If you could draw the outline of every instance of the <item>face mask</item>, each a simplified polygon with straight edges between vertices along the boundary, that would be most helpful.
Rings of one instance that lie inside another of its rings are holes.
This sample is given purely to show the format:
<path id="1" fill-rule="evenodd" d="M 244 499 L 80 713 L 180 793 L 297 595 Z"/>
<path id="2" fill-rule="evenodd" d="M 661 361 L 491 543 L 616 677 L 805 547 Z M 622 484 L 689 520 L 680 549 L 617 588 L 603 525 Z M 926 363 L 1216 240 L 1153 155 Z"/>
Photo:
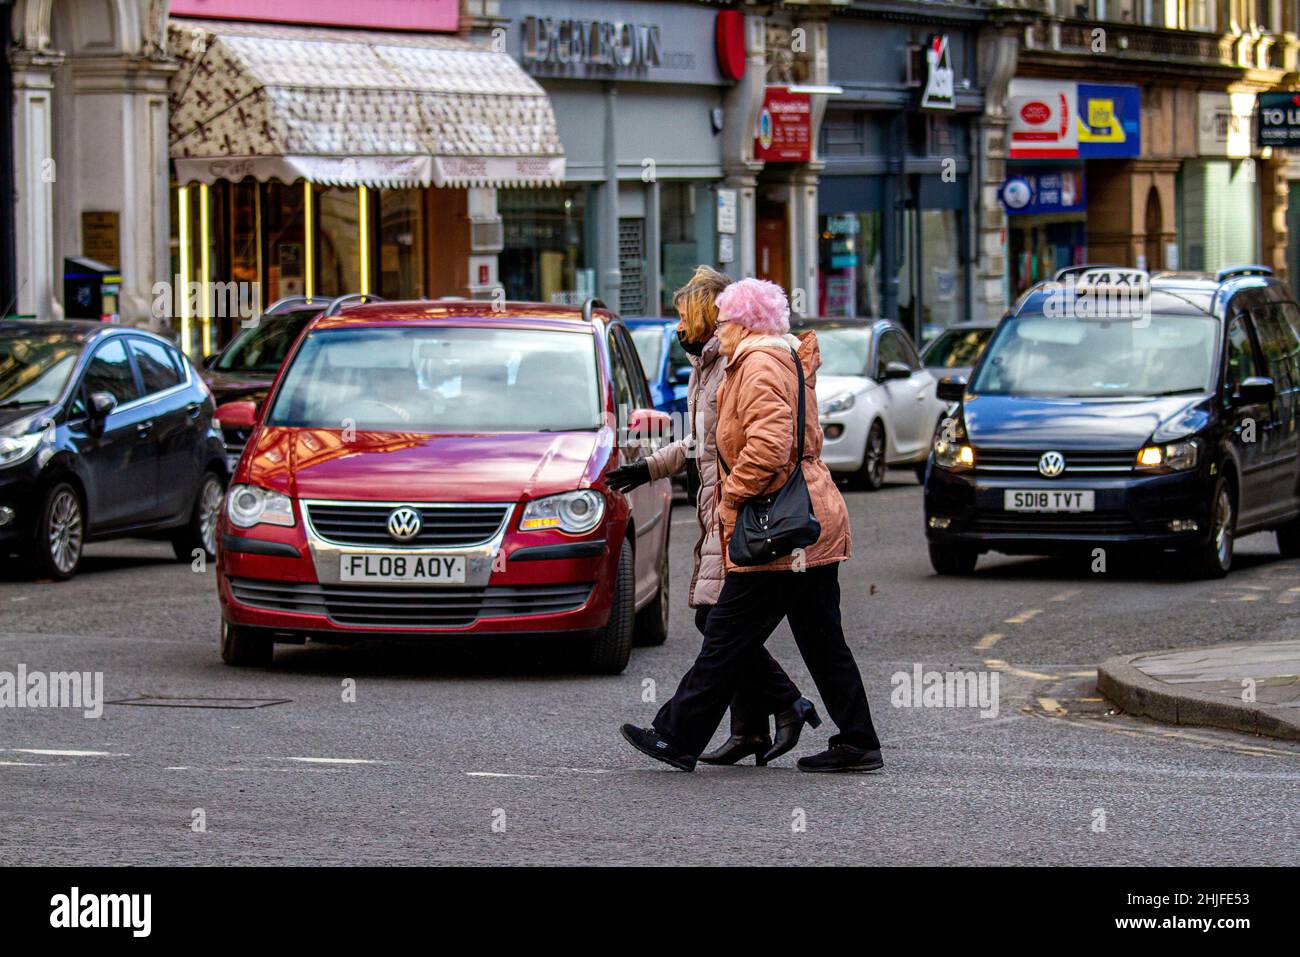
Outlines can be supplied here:
<path id="1" fill-rule="evenodd" d="M 692 356 L 699 357 L 702 353 L 704 343 L 700 343 L 692 342 L 686 339 L 682 331 L 678 330 L 676 334 L 680 345 L 687 354 Z"/>

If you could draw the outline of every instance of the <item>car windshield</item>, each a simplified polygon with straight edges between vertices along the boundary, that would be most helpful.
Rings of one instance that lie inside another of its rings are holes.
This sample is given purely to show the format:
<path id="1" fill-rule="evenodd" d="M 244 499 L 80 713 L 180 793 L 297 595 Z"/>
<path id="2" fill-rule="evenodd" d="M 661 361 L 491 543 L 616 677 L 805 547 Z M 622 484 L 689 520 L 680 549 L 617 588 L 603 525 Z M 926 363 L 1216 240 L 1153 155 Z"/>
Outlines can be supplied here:
<path id="1" fill-rule="evenodd" d="M 644 326 L 630 329 L 631 336 L 643 368 L 649 377 L 657 377 L 664 338 L 662 326 Z"/>
<path id="2" fill-rule="evenodd" d="M 242 373 L 276 373 L 304 327 L 320 311 L 306 311 L 283 317 L 264 317 L 255 325 L 242 330 L 223 352 L 215 367 L 218 371 Z"/>
<path id="3" fill-rule="evenodd" d="M 1159 315 L 1137 321 L 1049 318 L 1038 315 L 1012 318 L 1004 322 L 990 344 L 970 391 L 979 394 L 1091 397 L 1177 394 L 1210 391 L 1219 341 L 1219 321 L 1211 316 Z"/>
<path id="4" fill-rule="evenodd" d="M 951 368 L 973 367 L 981 351 L 993 332 L 993 327 L 987 328 L 957 329 L 947 329 L 927 346 L 922 356 L 923 364 L 928 367 Z"/>
<path id="5" fill-rule="evenodd" d="M 0 407 L 36 406 L 53 404 L 61 395 L 84 347 L 80 338 L 63 334 L 50 334 L 35 336 L 0 336 Z"/>
<path id="6" fill-rule="evenodd" d="M 320 330 L 310 333 L 289 369 L 269 417 L 270 425 L 338 429 L 352 425 L 359 430 L 446 433 L 572 431 L 598 429 L 602 419 L 594 337 L 590 333 L 503 328 L 409 326 Z"/>
<path id="7" fill-rule="evenodd" d="M 861 376 L 865 374 L 872 333 L 868 328 L 834 327 L 815 328 L 821 357 L 819 375 L 838 375 Z"/>

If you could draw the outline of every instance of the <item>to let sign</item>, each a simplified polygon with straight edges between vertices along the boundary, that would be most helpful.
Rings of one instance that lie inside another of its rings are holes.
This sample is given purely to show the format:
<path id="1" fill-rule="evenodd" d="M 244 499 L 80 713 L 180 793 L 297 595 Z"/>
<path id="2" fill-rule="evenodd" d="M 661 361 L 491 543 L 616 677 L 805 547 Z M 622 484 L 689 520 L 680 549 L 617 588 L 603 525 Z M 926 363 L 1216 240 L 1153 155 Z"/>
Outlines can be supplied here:
<path id="1" fill-rule="evenodd" d="M 784 87 L 768 87 L 756 132 L 754 148 L 755 158 L 767 162 L 808 162 L 811 158 L 811 98 L 809 94 L 792 92 Z"/>
<path id="2" fill-rule="evenodd" d="M 1278 92 L 1258 94 L 1258 113 L 1259 117 L 1257 145 L 1261 147 L 1300 147 L 1300 93 L 1289 93 Z"/>

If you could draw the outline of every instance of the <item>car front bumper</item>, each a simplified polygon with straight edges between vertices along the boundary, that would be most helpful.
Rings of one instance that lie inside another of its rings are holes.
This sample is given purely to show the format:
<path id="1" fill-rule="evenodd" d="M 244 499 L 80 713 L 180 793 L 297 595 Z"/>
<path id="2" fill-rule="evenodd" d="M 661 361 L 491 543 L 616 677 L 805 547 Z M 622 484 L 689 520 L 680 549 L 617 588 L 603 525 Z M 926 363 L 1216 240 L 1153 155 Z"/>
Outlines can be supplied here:
<path id="1" fill-rule="evenodd" d="M 341 584 L 316 571 L 320 555 L 314 555 L 301 528 L 257 527 L 249 534 L 223 523 L 217 566 L 218 592 L 224 618 L 231 624 L 320 639 L 454 635 L 591 633 L 608 623 L 618 551 L 596 533 L 581 539 L 550 540 L 554 532 L 532 539 L 533 533 L 507 535 L 483 585 Z"/>
<path id="2" fill-rule="evenodd" d="M 1163 548 L 1189 546 L 1208 540 L 1210 533 L 1210 502 L 1214 479 L 1202 468 L 1179 473 L 1049 479 L 982 475 L 977 472 L 955 472 L 931 466 L 925 488 L 926 536 L 931 543 L 959 545 L 1012 554 L 1051 554 L 1100 545 L 1143 545 Z M 1009 490 L 1067 490 L 1092 490 L 1096 509 L 1089 512 L 1017 512 L 1006 510 L 1004 493 Z M 1174 531 L 1170 523 L 1196 521 L 1196 530 Z"/>

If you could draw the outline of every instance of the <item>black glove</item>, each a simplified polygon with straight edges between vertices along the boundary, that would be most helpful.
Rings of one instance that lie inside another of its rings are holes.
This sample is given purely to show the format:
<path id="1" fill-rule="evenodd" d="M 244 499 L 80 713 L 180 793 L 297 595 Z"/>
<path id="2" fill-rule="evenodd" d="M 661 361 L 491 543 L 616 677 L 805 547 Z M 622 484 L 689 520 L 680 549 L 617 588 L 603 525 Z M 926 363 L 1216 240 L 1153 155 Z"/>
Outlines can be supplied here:
<path id="1" fill-rule="evenodd" d="M 638 461 L 631 464 L 618 467 L 609 473 L 607 479 L 607 485 L 612 489 L 619 492 L 626 493 L 651 481 L 649 467 L 645 461 Z"/>

